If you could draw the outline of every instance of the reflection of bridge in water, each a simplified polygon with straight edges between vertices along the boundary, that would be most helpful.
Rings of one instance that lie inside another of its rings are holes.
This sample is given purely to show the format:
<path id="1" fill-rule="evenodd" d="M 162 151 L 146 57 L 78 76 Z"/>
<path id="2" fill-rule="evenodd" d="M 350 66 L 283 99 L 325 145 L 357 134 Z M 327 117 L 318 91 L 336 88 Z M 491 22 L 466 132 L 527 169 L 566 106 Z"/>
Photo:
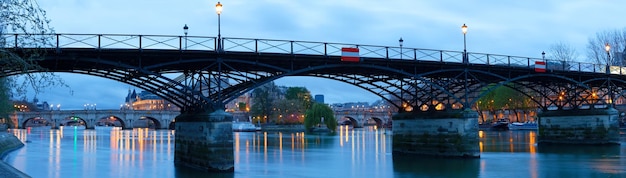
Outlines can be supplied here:
<path id="1" fill-rule="evenodd" d="M 180 111 L 154 110 L 62 110 L 60 111 L 25 112 L 17 112 L 13 115 L 17 121 L 18 128 L 24 128 L 28 125 L 26 124 L 36 120 L 41 124 L 49 126 L 54 129 L 59 128 L 59 126 L 67 125 L 71 123 L 78 123 L 85 126 L 88 129 L 92 129 L 96 126 L 114 125 L 122 127 L 124 129 L 131 129 L 135 127 L 152 127 L 155 129 L 167 129 L 173 126 L 176 116 L 180 114 Z"/>

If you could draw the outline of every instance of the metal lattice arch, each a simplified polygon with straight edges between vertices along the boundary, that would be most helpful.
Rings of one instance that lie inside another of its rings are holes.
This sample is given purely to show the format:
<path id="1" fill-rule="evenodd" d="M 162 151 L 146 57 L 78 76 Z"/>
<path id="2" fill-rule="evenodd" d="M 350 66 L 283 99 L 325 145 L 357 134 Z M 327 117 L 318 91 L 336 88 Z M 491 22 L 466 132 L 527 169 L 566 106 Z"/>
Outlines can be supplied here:
<path id="1" fill-rule="evenodd" d="M 319 42 L 238 38 L 222 38 L 220 42 L 214 37 L 200 37 L 149 35 L 54 34 L 48 34 L 51 44 L 40 49 L 46 52 L 46 59 L 36 62 L 51 72 L 65 72 L 97 76 L 129 84 L 160 96 L 186 111 L 197 110 L 214 110 L 249 90 L 279 78 L 289 76 L 310 76 L 331 79 L 357 86 L 386 100 L 400 111 L 432 110 L 437 108 L 450 109 L 468 108 L 489 90 L 484 89 L 489 86 L 520 86 L 513 89 L 526 94 L 544 109 L 555 106 L 561 109 L 578 107 L 588 105 L 607 104 L 622 95 L 626 70 L 620 67 L 571 62 L 568 67 L 556 68 L 547 66 L 548 72 L 539 74 L 533 70 L 535 61 L 545 61 L 544 59 L 479 53 L 467 53 L 468 61 L 462 61 L 464 52 L 427 49 Z M 20 34 L 6 34 L 2 36 L 6 49 L 18 54 L 31 48 L 20 40 L 28 40 Z M 360 49 L 361 62 L 344 62 L 340 60 L 341 47 L 356 47 Z M 19 69 L 4 69 L 0 76 L 7 76 L 36 71 L 23 71 Z M 590 104 L 589 96 L 608 99 L 598 99 Z M 556 100 L 551 97 L 560 95 L 566 98 Z M 217 43 L 223 44 L 223 50 L 217 50 Z M 538 97 L 529 94 L 538 93 Z"/>

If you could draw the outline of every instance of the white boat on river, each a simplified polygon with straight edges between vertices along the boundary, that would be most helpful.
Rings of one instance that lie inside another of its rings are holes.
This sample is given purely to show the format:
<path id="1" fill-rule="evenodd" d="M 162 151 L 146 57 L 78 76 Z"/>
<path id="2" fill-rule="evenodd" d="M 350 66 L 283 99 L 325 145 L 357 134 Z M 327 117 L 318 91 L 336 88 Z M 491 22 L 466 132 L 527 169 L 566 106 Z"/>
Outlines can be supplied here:
<path id="1" fill-rule="evenodd" d="M 232 126 L 232 130 L 235 132 L 250 132 L 259 131 L 262 129 L 259 127 L 257 127 L 253 124 L 249 122 L 233 122 Z"/>
<path id="2" fill-rule="evenodd" d="M 535 122 L 515 122 L 508 124 L 509 129 L 512 130 L 537 130 L 538 128 L 538 124 Z"/>

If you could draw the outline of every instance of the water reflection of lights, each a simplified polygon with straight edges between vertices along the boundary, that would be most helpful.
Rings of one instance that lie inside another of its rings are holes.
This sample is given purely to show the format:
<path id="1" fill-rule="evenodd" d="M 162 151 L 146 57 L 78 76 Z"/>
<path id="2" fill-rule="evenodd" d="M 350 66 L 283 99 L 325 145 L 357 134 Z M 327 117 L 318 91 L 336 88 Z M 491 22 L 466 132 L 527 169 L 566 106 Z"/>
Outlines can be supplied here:
<path id="1" fill-rule="evenodd" d="M 484 138 L 484 131 L 480 130 L 478 131 L 479 139 L 479 152 L 481 152 L 481 154 L 484 150 L 484 144 L 482 140 L 480 139 Z"/>

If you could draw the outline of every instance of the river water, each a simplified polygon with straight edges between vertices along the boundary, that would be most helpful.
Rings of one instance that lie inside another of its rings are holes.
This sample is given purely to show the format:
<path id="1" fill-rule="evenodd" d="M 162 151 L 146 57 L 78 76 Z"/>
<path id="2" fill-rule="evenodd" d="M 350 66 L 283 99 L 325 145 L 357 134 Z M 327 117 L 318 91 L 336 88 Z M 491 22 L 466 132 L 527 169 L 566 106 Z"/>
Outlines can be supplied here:
<path id="1" fill-rule="evenodd" d="M 235 164 L 235 174 L 212 174 L 174 166 L 174 130 L 152 130 L 144 129 L 122 130 L 109 128 L 90 130 L 68 127 L 58 130 L 40 129 L 23 129 L 10 131 L 25 143 L 24 147 L 8 154 L 4 160 L 9 164 L 35 178 L 110 177 L 252 177 L 439 177 L 601 177 L 626 177 L 626 137 L 622 132 L 621 145 L 607 146 L 536 146 L 536 131 L 479 131 L 481 159 L 416 158 L 404 156 L 392 156 L 392 131 L 371 127 L 359 129 L 340 128 L 336 135 L 321 135 L 298 133 L 234 132 Z"/>

